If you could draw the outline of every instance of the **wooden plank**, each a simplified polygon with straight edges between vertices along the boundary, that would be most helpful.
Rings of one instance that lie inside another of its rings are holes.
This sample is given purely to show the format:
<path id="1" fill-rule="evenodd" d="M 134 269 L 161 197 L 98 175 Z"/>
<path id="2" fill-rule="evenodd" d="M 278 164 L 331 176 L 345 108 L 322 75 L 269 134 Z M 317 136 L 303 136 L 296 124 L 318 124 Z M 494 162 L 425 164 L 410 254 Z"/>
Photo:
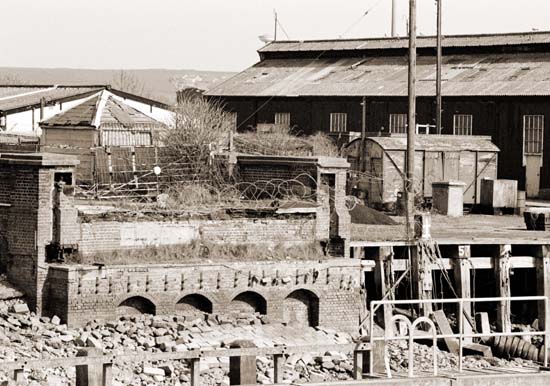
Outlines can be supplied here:
<path id="1" fill-rule="evenodd" d="M 449 323 L 446 315 L 443 310 L 438 310 L 433 313 L 433 318 L 442 335 L 450 335 L 454 334 L 451 327 Z M 459 350 L 459 344 L 457 339 L 453 338 L 444 338 L 444 340 L 450 353 L 457 354 Z"/>

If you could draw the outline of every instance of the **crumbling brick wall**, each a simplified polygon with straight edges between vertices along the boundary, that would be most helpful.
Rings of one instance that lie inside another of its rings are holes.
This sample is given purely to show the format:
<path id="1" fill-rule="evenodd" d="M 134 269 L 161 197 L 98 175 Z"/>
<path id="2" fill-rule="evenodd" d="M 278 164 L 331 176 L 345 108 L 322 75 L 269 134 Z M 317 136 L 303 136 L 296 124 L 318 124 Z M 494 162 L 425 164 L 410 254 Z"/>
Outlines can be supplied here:
<path id="1" fill-rule="evenodd" d="M 361 291 L 362 271 L 359 261 L 346 259 L 332 259 L 322 261 L 270 262 L 209 264 L 201 265 L 152 265 L 99 267 L 95 266 L 51 266 L 48 280 L 51 302 L 48 312 L 57 314 L 70 324 L 81 325 L 91 319 L 111 320 L 117 316 L 117 308 L 128 299 L 142 299 L 154 309 L 157 314 L 170 314 L 176 312 L 179 303 L 185 296 L 200 295 L 211 303 L 212 312 L 216 314 L 232 313 L 240 305 L 264 312 L 269 320 L 280 322 L 290 322 L 289 318 L 300 318 L 300 313 L 307 308 L 315 313 L 310 320 L 321 326 L 355 333 L 359 325 L 362 298 Z M 256 299 L 265 305 L 265 310 L 255 303 Z M 309 306 L 305 299 L 311 299 Z"/>
<path id="2" fill-rule="evenodd" d="M 316 220 L 313 215 L 295 214 L 282 216 L 273 216 L 262 218 L 241 218 L 212 220 L 202 219 L 194 219 L 186 221 L 134 221 L 130 222 L 114 221 L 94 221 L 81 223 L 76 226 L 80 231 L 78 243 L 80 256 L 91 256 L 95 254 L 124 249 L 136 249 L 154 246 L 186 244 L 195 241 L 217 244 L 261 244 L 267 246 L 302 244 L 312 243 L 315 239 L 314 231 Z"/>

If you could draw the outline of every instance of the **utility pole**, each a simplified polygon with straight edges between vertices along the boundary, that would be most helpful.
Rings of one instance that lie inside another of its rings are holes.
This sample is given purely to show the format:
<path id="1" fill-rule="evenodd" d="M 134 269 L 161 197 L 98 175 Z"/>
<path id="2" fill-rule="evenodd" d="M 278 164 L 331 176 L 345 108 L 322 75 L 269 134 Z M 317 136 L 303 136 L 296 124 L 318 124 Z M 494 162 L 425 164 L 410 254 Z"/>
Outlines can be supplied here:
<path id="1" fill-rule="evenodd" d="M 415 149 L 416 113 L 416 0 L 409 0 L 409 33 L 408 94 L 408 116 L 407 139 L 407 151 L 406 174 L 405 188 L 406 200 L 406 217 L 407 233 L 408 239 L 414 236 L 414 223 L 415 205 L 414 200 L 415 196 L 414 189 L 414 171 Z"/>
<path id="2" fill-rule="evenodd" d="M 441 92 L 442 74 L 442 31 L 441 27 L 442 23 L 442 0 L 436 0 L 437 8 L 437 55 L 436 78 L 436 130 L 437 134 L 442 134 L 442 96 Z"/>
<path id="3" fill-rule="evenodd" d="M 278 17 L 277 12 L 274 8 L 273 13 L 274 11 L 274 41 L 278 40 L 277 39 L 277 33 Z"/>
<path id="4" fill-rule="evenodd" d="M 397 29 L 396 31 L 397 25 L 397 0 L 392 0 L 392 10 L 391 29 L 391 35 L 392 37 L 396 37 L 397 35 Z"/>

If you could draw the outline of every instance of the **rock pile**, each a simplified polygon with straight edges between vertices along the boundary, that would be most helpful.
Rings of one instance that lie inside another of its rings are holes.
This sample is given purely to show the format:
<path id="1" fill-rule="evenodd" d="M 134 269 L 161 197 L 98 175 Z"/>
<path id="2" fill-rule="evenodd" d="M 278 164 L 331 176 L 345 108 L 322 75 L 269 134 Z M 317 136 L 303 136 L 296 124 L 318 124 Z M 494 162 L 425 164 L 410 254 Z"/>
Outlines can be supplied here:
<path id="1" fill-rule="evenodd" d="M 265 324 L 266 320 L 262 315 L 232 315 L 154 316 L 140 315 L 126 316 L 115 322 L 99 323 L 91 320 L 84 328 L 70 329 L 61 323 L 58 317 L 39 317 L 29 312 L 26 305 L 13 304 L 8 312 L 0 312 L 0 362 L 24 358 L 31 359 L 75 356 L 81 347 L 92 347 L 116 355 L 141 353 L 172 352 L 223 347 L 237 339 L 251 340 L 257 347 L 269 347 L 278 344 L 303 344 L 307 345 L 322 344 L 351 343 L 351 336 L 328 329 Z M 345 353 L 325 352 L 316 354 L 292 355 L 287 358 L 283 377 L 286 382 L 350 379 L 352 368 L 351 357 Z M 189 370 L 186 361 L 130 363 L 116 361 L 114 368 L 114 385 L 176 385 L 189 383 Z M 75 369 L 53 369 L 33 370 L 24 374 L 30 385 L 74 385 Z M 209 385 L 228 385 L 229 358 L 202 358 L 201 363 L 201 383 Z M 267 357 L 257 357 L 258 383 L 273 383 L 273 361 Z M 7 380 L 7 374 L 0 374 L 0 382 Z"/>
<path id="2" fill-rule="evenodd" d="M 92 320 L 83 328 L 71 329 L 61 323 L 58 317 L 39 317 L 29 312 L 27 306 L 15 301 L 10 307 L 9 312 L 0 310 L 0 362 L 10 362 L 16 360 L 76 356 L 77 351 L 84 347 L 96 348 L 107 354 L 117 355 L 143 353 L 145 359 L 141 363 L 116 360 L 113 371 L 115 386 L 130 385 L 169 385 L 174 386 L 188 384 L 190 376 L 187 361 L 156 362 L 146 361 L 145 353 L 172 352 L 185 351 L 199 348 L 204 350 L 224 347 L 236 340 L 250 340 L 258 347 L 272 347 L 276 345 L 312 345 L 347 344 L 353 341 L 351 335 L 319 327 L 289 326 L 268 323 L 262 315 L 211 315 L 195 314 L 168 316 L 130 315 L 113 322 L 101 323 Z M 317 382 L 351 379 L 353 368 L 351 353 L 330 351 L 287 356 L 283 369 L 283 382 L 288 383 Z M 57 385 L 75 385 L 75 368 L 55 368 L 27 371 L 24 375 L 30 386 Z M 229 385 L 229 358 L 206 358 L 200 360 L 201 383 L 207 385 Z M 485 359 L 477 357 L 464 357 L 464 369 L 481 369 L 495 366 L 506 367 L 529 366 L 530 362 L 519 360 Z M 406 372 L 408 365 L 407 342 L 397 341 L 388 344 L 391 370 Z M 432 349 L 426 346 L 414 344 L 414 361 L 415 371 L 431 372 L 433 363 Z M 259 356 L 256 361 L 258 383 L 271 384 L 275 380 L 272 357 Z M 456 370 L 458 357 L 447 352 L 438 351 L 439 369 Z M 8 379 L 6 374 L 0 373 L 0 385 Z"/>

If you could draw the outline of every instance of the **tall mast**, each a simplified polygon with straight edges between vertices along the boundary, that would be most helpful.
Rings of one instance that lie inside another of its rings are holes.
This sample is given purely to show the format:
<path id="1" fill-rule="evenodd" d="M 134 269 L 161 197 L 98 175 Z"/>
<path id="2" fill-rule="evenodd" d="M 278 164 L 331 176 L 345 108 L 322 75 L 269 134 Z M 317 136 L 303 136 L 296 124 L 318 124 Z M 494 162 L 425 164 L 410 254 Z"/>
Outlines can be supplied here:
<path id="1" fill-rule="evenodd" d="M 397 35 L 397 29 L 396 31 L 397 25 L 397 0 L 392 0 L 392 9 L 391 28 L 391 35 L 392 37 L 396 37 Z"/>

